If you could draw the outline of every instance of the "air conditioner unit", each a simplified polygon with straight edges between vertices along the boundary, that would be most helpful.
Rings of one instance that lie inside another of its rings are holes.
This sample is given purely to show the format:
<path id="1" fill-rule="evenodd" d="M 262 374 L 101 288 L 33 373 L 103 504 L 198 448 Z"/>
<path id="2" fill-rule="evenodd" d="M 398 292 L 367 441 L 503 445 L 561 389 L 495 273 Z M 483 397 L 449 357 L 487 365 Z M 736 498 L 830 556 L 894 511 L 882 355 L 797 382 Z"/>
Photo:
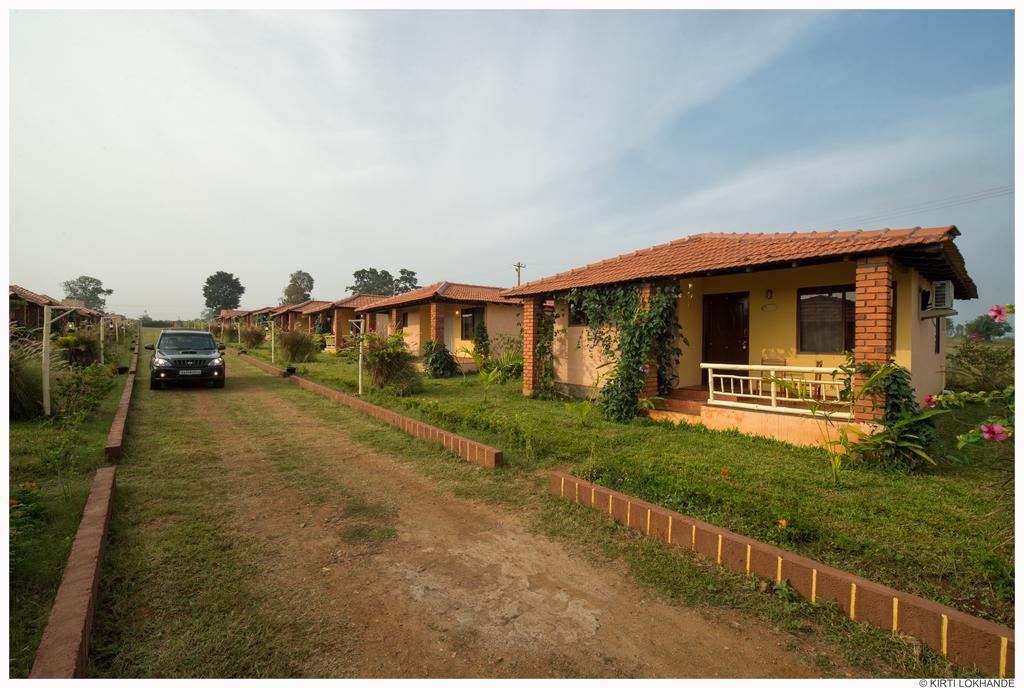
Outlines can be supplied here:
<path id="1" fill-rule="evenodd" d="M 951 310 L 953 307 L 954 289 L 952 281 L 947 280 L 937 281 L 932 283 L 931 294 L 930 310 Z"/>
<path id="2" fill-rule="evenodd" d="M 947 280 L 933 282 L 930 290 L 921 290 L 922 301 L 920 315 L 921 320 L 955 316 L 958 313 L 952 308 L 954 290 L 953 283 Z"/>

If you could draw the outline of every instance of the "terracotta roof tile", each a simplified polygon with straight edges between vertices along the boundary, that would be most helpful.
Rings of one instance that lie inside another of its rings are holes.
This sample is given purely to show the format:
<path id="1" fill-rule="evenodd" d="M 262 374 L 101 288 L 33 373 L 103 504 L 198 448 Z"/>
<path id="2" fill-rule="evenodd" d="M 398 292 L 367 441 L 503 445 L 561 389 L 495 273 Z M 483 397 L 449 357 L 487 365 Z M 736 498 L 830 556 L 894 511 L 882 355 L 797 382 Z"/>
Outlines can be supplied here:
<path id="1" fill-rule="evenodd" d="M 11 284 L 9 287 L 9 295 L 14 297 L 40 306 L 49 305 L 61 305 L 60 301 L 44 294 L 38 294 L 20 286 Z"/>
<path id="2" fill-rule="evenodd" d="M 759 234 L 711 233 L 693 235 L 533 281 L 503 292 L 506 297 L 556 293 L 573 288 L 631 281 L 734 271 L 749 268 L 777 267 L 791 262 L 862 255 L 880 252 L 898 252 L 926 248 L 940 249 L 946 265 L 929 267 L 938 279 L 953 279 L 957 286 L 958 298 L 976 298 L 976 287 L 964 269 L 962 257 L 951 241 L 960 234 L 954 225 L 946 227 L 818 232 L 798 232 Z"/>
<path id="3" fill-rule="evenodd" d="M 295 309 L 298 312 L 304 315 L 308 315 L 326 310 L 333 306 L 333 302 L 328 301 L 312 300 L 307 302 L 299 308 Z"/>
<path id="4" fill-rule="evenodd" d="M 382 295 L 364 294 L 358 294 L 340 299 L 334 302 L 334 307 L 358 309 L 364 306 L 370 305 L 388 297 Z"/>
<path id="5" fill-rule="evenodd" d="M 441 281 L 401 294 L 380 300 L 370 305 L 359 307 L 357 311 L 374 311 L 403 306 L 407 306 L 434 300 L 454 302 L 474 302 L 509 303 L 508 299 L 502 297 L 504 289 L 500 287 L 473 285 Z"/>

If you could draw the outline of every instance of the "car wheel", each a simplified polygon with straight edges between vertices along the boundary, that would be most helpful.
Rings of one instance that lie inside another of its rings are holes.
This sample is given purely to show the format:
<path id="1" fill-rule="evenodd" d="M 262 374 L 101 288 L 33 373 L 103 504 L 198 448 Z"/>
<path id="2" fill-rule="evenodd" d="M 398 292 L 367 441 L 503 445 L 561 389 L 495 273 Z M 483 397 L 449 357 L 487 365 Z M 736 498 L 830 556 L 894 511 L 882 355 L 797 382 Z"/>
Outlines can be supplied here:
<path id="1" fill-rule="evenodd" d="M 153 390 L 157 390 L 162 389 L 162 383 L 156 380 L 151 378 L 150 383 L 150 389 Z"/>
<path id="2" fill-rule="evenodd" d="M 213 383 L 214 388 L 224 388 L 225 386 L 226 380 L 222 379 L 218 380 Z"/>

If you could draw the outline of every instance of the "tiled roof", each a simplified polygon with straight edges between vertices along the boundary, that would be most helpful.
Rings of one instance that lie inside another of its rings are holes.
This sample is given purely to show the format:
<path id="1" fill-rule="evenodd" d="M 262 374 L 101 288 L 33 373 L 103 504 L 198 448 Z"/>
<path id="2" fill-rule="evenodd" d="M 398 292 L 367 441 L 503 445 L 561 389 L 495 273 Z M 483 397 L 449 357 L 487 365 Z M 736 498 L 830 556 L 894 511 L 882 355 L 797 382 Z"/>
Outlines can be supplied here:
<path id="1" fill-rule="evenodd" d="M 268 307 L 264 307 L 250 311 L 249 310 L 249 315 L 259 315 L 270 312 L 275 310 L 275 307 L 271 306 L 266 306 Z"/>
<path id="2" fill-rule="evenodd" d="M 388 297 L 380 295 L 366 294 L 358 294 L 335 301 L 333 305 L 340 308 L 347 308 L 358 309 L 371 304 L 375 303 Z"/>
<path id="3" fill-rule="evenodd" d="M 316 313 L 327 309 L 333 307 L 333 302 L 327 301 L 312 300 L 305 303 L 302 307 L 295 309 L 298 312 L 305 315 Z"/>
<path id="4" fill-rule="evenodd" d="M 956 298 L 977 298 L 977 288 L 966 272 L 963 259 L 952 240 L 960 234 L 955 225 L 947 227 L 819 232 L 799 232 L 760 234 L 718 233 L 697 234 L 526 283 L 503 292 L 508 297 L 556 293 L 574 288 L 640 280 L 736 271 L 747 268 L 783 267 L 795 261 L 809 261 L 890 252 L 931 279 L 951 279 L 956 284 Z"/>
<path id="5" fill-rule="evenodd" d="M 288 304 L 283 304 L 275 308 L 270 313 L 275 316 L 287 312 L 300 309 L 313 301 L 308 300 L 300 303 Z"/>
<path id="6" fill-rule="evenodd" d="M 9 286 L 9 295 L 24 301 L 30 302 L 40 306 L 49 305 L 61 305 L 60 301 L 51 297 L 42 294 L 38 294 L 22 287 L 13 284 Z"/>
<path id="7" fill-rule="evenodd" d="M 382 299 L 371 304 L 357 308 L 358 311 L 373 311 L 437 300 L 455 302 L 475 302 L 508 303 L 508 299 L 502 298 L 503 288 L 455 283 L 442 281 L 404 293 Z"/>
<path id="8" fill-rule="evenodd" d="M 228 319 L 245 316 L 250 312 L 245 310 L 229 309 L 221 309 L 217 315 L 216 318 Z"/>

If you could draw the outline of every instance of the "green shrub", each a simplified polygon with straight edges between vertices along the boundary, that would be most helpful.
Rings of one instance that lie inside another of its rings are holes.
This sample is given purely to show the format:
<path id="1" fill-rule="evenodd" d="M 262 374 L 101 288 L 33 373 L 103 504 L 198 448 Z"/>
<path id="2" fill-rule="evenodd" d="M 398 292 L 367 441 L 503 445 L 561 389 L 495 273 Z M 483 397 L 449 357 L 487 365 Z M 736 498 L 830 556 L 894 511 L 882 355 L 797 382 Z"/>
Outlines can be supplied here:
<path id="1" fill-rule="evenodd" d="M 918 406 L 909 371 L 896 363 L 891 362 L 882 366 L 871 366 L 864 364 L 847 364 L 847 371 L 858 371 L 869 376 L 861 388 L 855 392 L 856 398 L 870 398 L 883 399 L 885 410 L 880 420 L 880 428 L 870 433 L 854 431 L 859 435 L 857 443 L 843 443 L 846 450 L 855 458 L 868 464 L 896 470 L 915 470 L 927 465 L 935 465 L 934 459 L 926 452 L 935 435 L 934 416 L 945 412 L 940 410 L 921 410 Z"/>
<path id="2" fill-rule="evenodd" d="M 31 336 L 28 332 L 23 331 L 10 339 L 9 369 L 10 419 L 26 419 L 42 415 L 42 341 Z M 65 364 L 56 353 L 51 358 L 51 367 L 57 370 Z"/>
<path id="3" fill-rule="evenodd" d="M 266 337 L 266 332 L 260 327 L 246 327 L 241 330 L 241 339 L 242 343 L 246 349 L 255 349 L 263 343 Z"/>
<path id="4" fill-rule="evenodd" d="M 114 375 L 109 368 L 95 363 L 84 367 L 74 366 L 70 367 L 57 376 L 54 388 L 55 406 L 58 413 L 63 416 L 72 416 L 89 413 L 97 408 L 115 384 Z"/>
<path id="5" fill-rule="evenodd" d="M 88 365 L 100 359 L 100 342 L 98 330 L 91 328 L 82 328 L 78 330 L 59 337 L 55 341 L 55 345 L 64 352 L 67 361 L 74 365 Z"/>
<path id="6" fill-rule="evenodd" d="M 306 362 L 320 349 L 307 332 L 300 330 L 289 330 L 281 334 L 279 345 L 287 362 Z"/>
<path id="7" fill-rule="evenodd" d="M 489 358 L 491 352 L 489 336 L 484 321 L 481 319 L 475 326 L 472 340 L 474 351 L 478 352 L 483 359 Z"/>
<path id="8" fill-rule="evenodd" d="M 497 371 L 495 381 L 501 383 L 522 378 L 524 365 L 523 356 L 523 346 L 521 338 L 507 335 L 499 335 L 496 339 L 492 348 L 491 356 L 483 361 L 482 368 L 485 372 Z"/>
<path id="9" fill-rule="evenodd" d="M 423 382 L 415 368 L 415 357 L 409 352 L 402 332 L 397 332 L 385 337 L 372 333 L 365 335 L 364 352 L 364 364 L 374 386 L 390 391 L 399 396 L 403 396 L 421 391 Z"/>
<path id="10" fill-rule="evenodd" d="M 37 485 L 33 483 L 23 483 L 11 490 L 9 500 L 9 559 L 12 577 L 16 577 L 21 564 L 28 552 L 28 548 L 31 541 L 30 536 L 45 516 L 45 510 L 41 502 L 41 495 Z"/>
<path id="11" fill-rule="evenodd" d="M 1014 379 L 1014 347 L 1012 343 L 980 341 L 967 337 L 947 355 L 947 387 L 952 390 L 973 392 L 999 390 L 1013 383 Z"/>
<path id="12" fill-rule="evenodd" d="M 423 363 L 427 373 L 433 378 L 446 378 L 451 377 L 459 371 L 458 363 L 450 351 L 442 344 L 429 339 L 424 345 Z"/>

